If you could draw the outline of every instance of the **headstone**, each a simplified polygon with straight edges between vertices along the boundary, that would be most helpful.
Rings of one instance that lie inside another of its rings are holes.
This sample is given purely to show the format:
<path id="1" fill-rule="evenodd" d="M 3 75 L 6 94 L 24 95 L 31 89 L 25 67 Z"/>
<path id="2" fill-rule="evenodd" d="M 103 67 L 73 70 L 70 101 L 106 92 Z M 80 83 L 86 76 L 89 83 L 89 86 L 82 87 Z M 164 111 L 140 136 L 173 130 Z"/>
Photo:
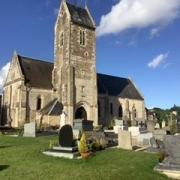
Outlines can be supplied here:
<path id="1" fill-rule="evenodd" d="M 132 150 L 132 144 L 131 133 L 127 131 L 119 130 L 118 137 L 118 147 L 123 149 Z"/>
<path id="2" fill-rule="evenodd" d="M 73 135 L 74 139 L 78 140 L 79 139 L 81 135 L 81 131 L 77 129 L 73 129 Z"/>
<path id="3" fill-rule="evenodd" d="M 157 124 L 156 122 L 155 129 L 160 129 L 160 126 L 158 122 Z"/>
<path id="4" fill-rule="evenodd" d="M 165 128 L 166 126 L 166 122 L 164 121 L 162 121 L 162 128 Z"/>
<path id="5" fill-rule="evenodd" d="M 164 138 L 165 151 L 168 156 L 162 161 L 164 162 L 159 163 L 155 168 L 155 170 L 165 174 L 174 179 L 179 179 L 180 177 L 180 136 L 176 136 L 168 135 Z"/>
<path id="6" fill-rule="evenodd" d="M 178 167 L 180 168 L 180 136 L 174 136 L 168 135 L 166 136 L 165 137 L 164 142 L 165 146 L 165 150 L 168 155 L 168 156 L 165 161 L 165 163 L 167 163 L 171 165 L 173 167 L 177 166 Z"/>
<path id="7" fill-rule="evenodd" d="M 123 126 L 123 120 L 120 120 L 116 119 L 115 122 L 115 126 Z"/>
<path id="8" fill-rule="evenodd" d="M 64 126 L 60 129 L 59 136 L 59 143 L 61 147 L 72 147 L 73 145 L 73 134 L 72 127 L 70 125 L 66 125 Z"/>
<path id="9" fill-rule="evenodd" d="M 155 128 L 155 123 L 152 121 L 147 121 L 147 129 L 149 132 L 153 132 Z"/>
<path id="10" fill-rule="evenodd" d="M 154 148 L 158 148 L 158 145 L 154 137 L 153 136 L 150 140 L 151 147 Z"/>
<path id="11" fill-rule="evenodd" d="M 138 124 L 139 123 L 135 120 L 132 120 L 131 125 L 133 126 L 137 126 Z"/>
<path id="12" fill-rule="evenodd" d="M 131 127 L 130 128 L 129 126 L 128 131 L 132 133 L 130 134 L 133 136 L 138 136 L 140 134 L 140 130 L 139 127 L 133 126 Z"/>
<path id="13" fill-rule="evenodd" d="M 150 145 L 150 140 L 153 136 L 152 132 L 148 132 L 146 133 L 141 133 L 138 137 L 138 144 L 141 145 L 145 146 L 146 145 Z"/>
<path id="14" fill-rule="evenodd" d="M 36 126 L 35 122 L 31 122 L 31 123 L 24 124 L 24 132 L 23 136 L 26 137 L 36 137 Z"/>
<path id="15" fill-rule="evenodd" d="M 167 134 L 167 133 L 166 129 L 156 129 L 155 131 L 154 129 L 153 135 L 155 138 L 156 139 L 163 140 L 165 135 Z"/>
<path id="16" fill-rule="evenodd" d="M 74 125 L 73 129 L 77 129 L 83 131 L 93 131 L 93 121 L 86 120 L 82 119 L 75 119 L 74 121 Z"/>
<path id="17" fill-rule="evenodd" d="M 116 135 L 117 133 L 118 135 L 119 129 L 123 130 L 123 126 L 113 126 L 113 129 Z"/>

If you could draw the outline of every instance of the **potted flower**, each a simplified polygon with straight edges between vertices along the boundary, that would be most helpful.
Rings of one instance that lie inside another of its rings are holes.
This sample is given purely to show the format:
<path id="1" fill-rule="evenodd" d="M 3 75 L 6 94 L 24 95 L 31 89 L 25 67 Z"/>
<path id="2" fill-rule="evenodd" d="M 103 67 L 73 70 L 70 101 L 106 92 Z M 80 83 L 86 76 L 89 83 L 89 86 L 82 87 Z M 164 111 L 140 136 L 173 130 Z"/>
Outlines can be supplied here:
<path id="1" fill-rule="evenodd" d="M 83 133 L 79 143 L 79 151 L 83 159 L 88 159 L 90 155 L 87 142 L 86 134 L 84 133 Z"/>

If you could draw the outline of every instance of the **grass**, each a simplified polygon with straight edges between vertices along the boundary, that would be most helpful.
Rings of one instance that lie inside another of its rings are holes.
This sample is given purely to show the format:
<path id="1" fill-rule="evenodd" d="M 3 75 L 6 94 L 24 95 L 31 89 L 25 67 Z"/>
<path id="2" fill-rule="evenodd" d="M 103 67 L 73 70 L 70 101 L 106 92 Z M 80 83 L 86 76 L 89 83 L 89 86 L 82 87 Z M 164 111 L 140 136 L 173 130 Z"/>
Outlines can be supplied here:
<path id="1" fill-rule="evenodd" d="M 102 152 L 98 152 L 95 157 L 87 160 L 70 160 L 61 158 L 47 157 L 40 152 L 49 147 L 49 141 L 53 139 L 57 139 L 57 137 L 46 137 L 32 138 L 14 137 L 0 136 L 0 179 L 5 180 L 45 180 L 88 180 L 110 180 L 108 179 L 117 180 L 137 180 L 149 180 L 159 180 L 168 179 L 168 178 L 153 171 L 154 166 L 157 164 L 157 157 L 156 155 L 139 152 L 134 152 L 122 150 L 115 149 L 107 150 Z"/>

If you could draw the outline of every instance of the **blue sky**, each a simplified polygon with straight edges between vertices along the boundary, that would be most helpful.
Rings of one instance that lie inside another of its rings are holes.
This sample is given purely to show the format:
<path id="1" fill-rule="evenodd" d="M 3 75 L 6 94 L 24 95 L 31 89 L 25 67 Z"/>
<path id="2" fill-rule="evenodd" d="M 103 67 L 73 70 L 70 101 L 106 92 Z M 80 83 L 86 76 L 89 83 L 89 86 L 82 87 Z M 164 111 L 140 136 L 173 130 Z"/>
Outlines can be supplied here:
<path id="1" fill-rule="evenodd" d="M 153 0 L 149 2 L 146 0 L 133 0 L 133 4 L 131 0 L 108 0 L 104 1 L 100 0 L 92 0 L 88 2 L 89 8 L 95 20 L 98 27 L 97 32 L 97 68 L 98 72 L 124 77 L 131 77 L 139 88 L 145 98 L 147 107 L 156 107 L 169 108 L 175 104 L 180 106 L 180 34 L 180 21 L 179 17 L 180 11 L 180 0 L 165 0 Z M 23 55 L 46 60 L 53 62 L 54 54 L 54 27 L 57 15 L 57 10 L 60 5 L 60 0 L 1 0 L 0 5 L 0 69 L 0 83 L 0 87 L 6 70 L 5 65 L 11 60 L 14 50 Z M 84 3 L 84 1 L 77 0 L 77 4 Z"/>

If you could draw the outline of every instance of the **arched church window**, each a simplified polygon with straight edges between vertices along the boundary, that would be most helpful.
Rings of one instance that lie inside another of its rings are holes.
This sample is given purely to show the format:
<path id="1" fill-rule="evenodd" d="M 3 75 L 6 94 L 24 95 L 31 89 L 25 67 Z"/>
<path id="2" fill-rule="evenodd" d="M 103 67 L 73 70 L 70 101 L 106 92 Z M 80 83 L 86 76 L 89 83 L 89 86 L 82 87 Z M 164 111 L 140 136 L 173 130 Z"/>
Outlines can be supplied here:
<path id="1" fill-rule="evenodd" d="M 42 101 L 41 97 L 38 97 L 37 100 L 36 110 L 40 110 L 42 105 Z"/>
<path id="2" fill-rule="evenodd" d="M 85 45 L 86 37 L 85 38 L 86 34 L 84 30 L 80 30 L 80 45 Z"/>
<path id="3" fill-rule="evenodd" d="M 137 118 L 137 112 L 135 106 L 133 105 L 132 109 L 132 113 L 133 119 Z"/>
<path id="4" fill-rule="evenodd" d="M 123 117 L 123 113 L 122 106 L 120 104 L 118 111 L 119 118 L 122 118 Z"/>

